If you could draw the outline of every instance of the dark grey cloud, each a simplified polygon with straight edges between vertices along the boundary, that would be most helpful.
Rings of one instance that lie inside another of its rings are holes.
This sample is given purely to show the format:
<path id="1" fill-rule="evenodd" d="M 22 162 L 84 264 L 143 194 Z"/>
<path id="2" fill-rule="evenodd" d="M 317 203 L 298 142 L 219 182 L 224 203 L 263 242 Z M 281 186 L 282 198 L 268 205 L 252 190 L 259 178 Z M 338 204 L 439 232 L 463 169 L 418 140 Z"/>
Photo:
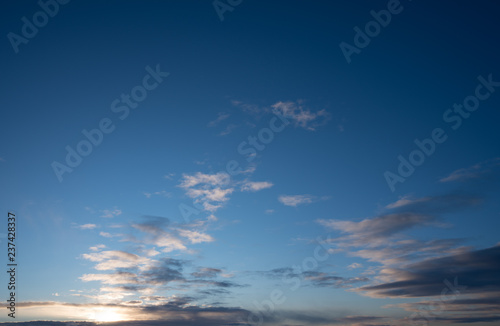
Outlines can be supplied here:
<path id="1" fill-rule="evenodd" d="M 293 310 L 278 310 L 272 314 L 265 315 L 263 319 L 265 321 L 264 325 L 287 325 L 291 326 L 304 325 L 322 325 L 326 326 L 334 324 L 347 325 L 359 325 L 359 323 L 370 322 L 375 322 L 383 320 L 387 318 L 383 316 L 345 316 L 345 312 L 337 312 L 333 309 L 329 312 L 324 312 L 300 310 L 301 311 Z"/>
<path id="2" fill-rule="evenodd" d="M 144 231 L 148 231 L 151 233 L 155 233 L 169 226 L 170 222 L 169 218 L 159 216 L 155 216 L 145 215 L 144 216 L 143 215 L 140 223 L 133 224 L 139 227 L 138 228 Z"/>
<path id="3" fill-rule="evenodd" d="M 196 278 L 214 278 L 218 276 L 222 271 L 221 269 L 213 268 L 197 268 L 199 269 L 195 272 L 191 273 L 192 276 Z"/>
<path id="4" fill-rule="evenodd" d="M 497 306 L 500 311 L 500 296 L 495 296 L 491 297 L 475 298 L 459 299 L 455 300 L 453 304 L 456 305 L 497 305 Z"/>
<path id="5" fill-rule="evenodd" d="M 413 297 L 436 296 L 441 295 L 442 291 L 448 287 L 452 292 L 453 288 L 446 284 L 446 280 L 462 292 L 468 294 L 484 294 L 490 292 L 500 292 L 500 246 L 496 246 L 480 250 L 476 250 L 454 255 L 444 257 L 425 260 L 405 266 L 399 269 L 391 269 L 391 277 L 397 281 L 368 286 L 365 286 L 358 289 L 360 291 L 365 291 L 368 295 L 378 297 Z M 456 286 L 457 282 L 460 287 Z"/>
<path id="6" fill-rule="evenodd" d="M 433 215 L 450 213 L 458 211 L 463 211 L 464 208 L 472 207 L 481 204 L 483 200 L 482 196 L 461 192 L 456 192 L 448 194 L 432 196 L 415 199 L 407 199 L 406 204 L 394 207 L 393 211 L 400 213 L 405 213 L 422 214 Z"/>
<path id="7" fill-rule="evenodd" d="M 215 289 L 211 289 L 201 290 L 196 293 L 198 293 L 202 295 L 210 296 L 214 296 L 219 297 L 223 295 L 226 295 L 230 293 L 231 292 L 223 288 L 213 288 Z"/>
<path id="8" fill-rule="evenodd" d="M 199 299 L 210 297 L 219 298 L 223 295 L 230 294 L 229 289 L 238 288 L 248 286 L 224 279 L 219 279 L 219 275 L 224 271 L 218 268 L 200 267 L 195 268 L 195 272 L 186 272 L 185 269 L 192 268 L 192 261 L 169 258 L 161 258 L 145 267 L 121 268 L 111 273 L 101 274 L 85 274 L 81 279 L 86 282 L 97 281 L 119 292 L 135 292 L 138 296 L 140 292 L 148 289 L 153 290 L 175 288 L 185 291 L 191 291 L 191 294 Z M 157 295 L 151 295 L 149 296 L 141 296 L 140 300 L 159 301 L 163 301 L 167 298 Z"/>
<path id="9" fill-rule="evenodd" d="M 443 195 L 432 196 L 415 199 L 407 198 L 403 198 L 387 206 L 390 212 L 356 222 L 357 221 L 333 220 L 318 220 L 317 222 L 326 227 L 340 232 L 345 235 L 338 238 L 330 239 L 330 242 L 336 243 L 342 246 L 368 246 L 372 247 L 381 246 L 387 246 L 388 241 L 402 236 L 403 233 L 412 229 L 427 226 L 442 226 L 442 216 L 446 214 L 458 211 L 462 211 L 466 208 L 477 206 L 482 203 L 483 199 L 477 195 L 462 193 L 451 193 Z"/>
<path id="10" fill-rule="evenodd" d="M 450 324 L 458 323 L 462 324 L 463 323 L 467 324 L 474 323 L 479 323 L 500 321 L 500 315 L 495 315 L 497 316 L 482 316 L 466 317 L 468 316 L 462 317 L 438 317 L 434 319 L 437 321 L 442 321 L 446 322 Z"/>
<path id="11" fill-rule="evenodd" d="M 372 262 L 382 263 L 386 266 L 402 266 L 400 265 L 416 261 L 454 253 L 458 250 L 465 250 L 465 247 L 458 247 L 465 242 L 465 239 L 456 238 L 454 239 L 442 239 L 425 241 L 415 240 L 410 240 L 392 241 L 384 247 L 382 246 L 367 247 L 350 253 L 351 255 L 361 257 L 367 259 Z"/>
<path id="12" fill-rule="evenodd" d="M 500 295 L 500 245 L 484 249 L 475 249 L 464 246 L 467 240 L 462 238 L 426 240 L 411 239 L 405 233 L 413 229 L 425 227 L 447 227 L 445 216 L 457 212 L 464 213 L 467 209 L 480 206 L 486 197 L 463 191 L 456 191 L 448 194 L 418 198 L 404 197 L 386 207 L 387 211 L 380 215 L 359 221 L 323 220 L 317 221 L 321 224 L 342 233 L 340 237 L 328 239 L 327 243 L 352 256 L 364 258 L 372 262 L 382 264 L 366 271 L 376 275 L 372 284 L 360 286 L 354 290 L 367 296 L 378 298 L 431 298 L 424 301 L 398 304 L 389 306 L 402 308 L 420 317 L 431 311 L 435 314 L 423 320 L 453 324 L 497 321 L 500 311 L 499 299 Z M 391 325 L 407 324 L 418 319 L 409 317 L 404 319 L 390 321 Z M 364 326 L 371 324 L 379 325 L 378 322 L 360 322 L 355 325 Z M 325 277 L 326 281 L 335 282 L 335 277 Z M 485 194 L 484 189 L 479 189 L 474 193 Z"/>
<path id="13" fill-rule="evenodd" d="M 384 245 L 390 239 L 402 232 L 410 229 L 427 225 L 431 225 L 437 221 L 435 216 L 408 212 L 400 212 L 402 213 L 387 214 L 362 220 L 358 222 L 352 221 L 330 220 L 318 220 L 318 223 L 324 226 L 340 232 L 347 235 L 334 239 L 329 240 L 344 246 L 368 246 Z"/>
<path id="14" fill-rule="evenodd" d="M 219 288 L 230 288 L 241 287 L 245 287 L 245 285 L 242 285 L 234 282 L 228 281 L 222 281 L 206 280 L 194 279 L 196 280 L 191 280 L 187 281 L 188 283 L 199 284 L 203 284 L 209 286 L 213 286 Z"/>
<path id="15" fill-rule="evenodd" d="M 175 259 L 166 258 L 161 260 L 161 265 L 157 266 L 150 267 L 147 271 L 141 273 L 141 278 L 145 283 L 158 285 L 159 284 L 166 284 L 173 281 L 185 281 L 182 271 L 183 271 L 183 265 L 187 262 L 185 261 Z"/>
<path id="16" fill-rule="evenodd" d="M 317 287 L 327 287 L 342 288 L 357 283 L 366 282 L 370 280 L 365 277 L 343 277 L 330 273 L 315 271 L 299 271 L 289 267 L 282 268 L 278 268 L 267 271 L 254 272 L 260 275 L 274 279 L 284 280 L 293 278 L 297 278 L 306 282 L 305 285 Z"/>
<path id="17" fill-rule="evenodd" d="M 284 267 L 282 268 L 278 268 L 267 271 L 263 271 L 251 272 L 260 275 L 275 279 L 281 279 L 284 277 L 295 277 L 299 276 L 299 274 L 295 272 L 293 268 L 289 267 Z"/>
<path id="18" fill-rule="evenodd" d="M 307 272 L 303 272 L 302 275 L 306 281 L 310 281 L 312 286 L 321 287 L 330 287 L 339 288 L 346 287 L 352 284 L 364 282 L 368 282 L 370 279 L 366 277 L 348 277 L 348 278 L 337 276 L 332 274 L 313 271 L 309 271 Z"/>

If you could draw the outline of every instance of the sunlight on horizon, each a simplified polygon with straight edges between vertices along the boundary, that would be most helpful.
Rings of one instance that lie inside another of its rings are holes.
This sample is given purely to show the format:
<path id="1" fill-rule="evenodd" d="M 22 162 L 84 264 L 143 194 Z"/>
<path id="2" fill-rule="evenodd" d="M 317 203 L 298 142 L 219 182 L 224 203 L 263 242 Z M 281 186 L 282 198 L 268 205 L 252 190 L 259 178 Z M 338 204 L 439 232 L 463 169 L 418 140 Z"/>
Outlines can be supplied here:
<path id="1" fill-rule="evenodd" d="M 89 317 L 92 321 L 101 322 L 109 322 L 126 321 L 131 320 L 127 318 L 122 314 L 118 312 L 117 313 L 117 309 L 107 308 L 98 308 L 93 311 Z"/>

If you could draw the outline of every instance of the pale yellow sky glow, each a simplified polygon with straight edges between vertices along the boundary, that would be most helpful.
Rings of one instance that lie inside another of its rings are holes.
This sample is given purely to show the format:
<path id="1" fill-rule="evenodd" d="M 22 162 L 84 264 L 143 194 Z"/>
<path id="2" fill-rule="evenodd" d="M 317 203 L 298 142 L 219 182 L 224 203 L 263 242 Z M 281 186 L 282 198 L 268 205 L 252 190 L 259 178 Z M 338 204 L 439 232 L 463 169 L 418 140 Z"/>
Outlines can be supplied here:
<path id="1" fill-rule="evenodd" d="M 143 320 L 148 320 L 147 316 L 139 313 L 132 307 L 120 307 L 77 304 L 63 304 L 56 302 L 33 302 L 29 303 L 21 303 L 18 305 L 22 308 L 24 316 L 29 318 L 33 315 L 33 318 L 42 319 L 70 320 L 75 321 L 89 321 L 102 322 L 123 321 L 136 320 L 130 316 L 140 317 Z"/>
<path id="2" fill-rule="evenodd" d="M 157 305 L 159 309 L 147 310 L 143 310 L 148 307 L 151 308 L 151 305 L 144 305 L 136 304 L 132 305 L 120 304 L 76 304 L 57 302 L 22 302 L 17 305 L 23 312 L 23 318 L 30 318 L 40 320 L 76 321 L 99 322 L 134 321 L 158 320 L 174 322 L 180 320 L 184 321 L 193 320 L 197 318 L 202 318 L 206 320 L 219 321 L 223 320 L 226 321 L 237 320 L 239 311 L 213 311 L 209 310 L 203 311 L 198 310 L 194 312 L 190 310 L 178 309 L 167 307 L 162 309 L 162 305 Z"/>
<path id="3" fill-rule="evenodd" d="M 91 313 L 89 315 L 89 319 L 94 321 L 101 322 L 108 322 L 117 321 L 130 320 L 121 313 L 120 314 L 119 309 L 113 308 L 94 308 L 96 309 L 92 309 Z"/>

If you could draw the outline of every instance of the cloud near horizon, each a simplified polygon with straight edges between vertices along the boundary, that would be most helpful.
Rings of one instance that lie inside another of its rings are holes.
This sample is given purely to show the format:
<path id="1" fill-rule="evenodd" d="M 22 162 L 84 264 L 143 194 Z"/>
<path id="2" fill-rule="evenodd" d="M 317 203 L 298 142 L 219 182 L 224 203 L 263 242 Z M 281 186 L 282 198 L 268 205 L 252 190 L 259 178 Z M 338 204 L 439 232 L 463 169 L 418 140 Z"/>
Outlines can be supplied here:
<path id="1" fill-rule="evenodd" d="M 451 194 L 416 198 L 406 196 L 393 203 L 386 205 L 389 212 L 359 221 L 327 220 L 316 220 L 320 225 L 340 233 L 338 237 L 328 239 L 328 243 L 342 249 L 348 255 L 365 259 L 373 265 L 366 268 L 365 274 L 374 275 L 371 283 L 350 290 L 371 298 L 431 298 L 435 299 L 412 303 L 403 303 L 386 307 L 399 307 L 411 312 L 412 316 L 395 322 L 400 323 L 415 322 L 423 312 L 439 304 L 439 314 L 435 314 L 431 319 L 460 323 L 500 320 L 498 316 L 498 307 L 485 307 L 483 303 L 492 303 L 500 297 L 500 285 L 494 283 L 500 273 L 500 245 L 477 250 L 463 245 L 465 239 L 453 238 L 449 239 L 421 240 L 410 238 L 406 233 L 414 228 L 437 227 L 446 226 L 442 215 L 477 207 L 483 202 L 482 198 L 476 195 L 452 193 Z M 450 315 L 459 311 L 460 300 L 466 300 L 471 304 L 467 312 L 467 316 Z"/>
<path id="2" fill-rule="evenodd" d="M 117 235 L 121 242 L 130 244 L 129 248 L 135 248 L 134 252 L 123 250 L 105 250 L 106 246 L 98 245 L 89 248 L 90 252 L 80 255 L 82 259 L 93 264 L 94 273 L 87 273 L 81 276 L 80 280 L 86 283 L 96 282 L 100 285 L 97 291 L 87 291 L 87 293 L 75 293 L 71 295 L 88 298 L 98 303 L 116 304 L 122 301 L 136 301 L 137 305 L 145 304 L 143 297 L 162 297 L 156 293 L 163 293 L 167 288 L 175 292 L 190 293 L 198 299 L 218 297 L 219 301 L 230 293 L 230 289 L 245 286 L 228 280 L 229 274 L 219 267 L 195 266 L 192 261 L 172 258 L 166 255 L 176 251 L 188 254 L 197 253 L 189 247 L 196 244 L 213 242 L 215 239 L 207 233 L 208 221 L 197 221 L 190 224 L 174 223 L 167 218 L 156 216 L 143 216 L 140 220 L 132 223 L 128 226 L 123 228 L 124 233 Z"/>

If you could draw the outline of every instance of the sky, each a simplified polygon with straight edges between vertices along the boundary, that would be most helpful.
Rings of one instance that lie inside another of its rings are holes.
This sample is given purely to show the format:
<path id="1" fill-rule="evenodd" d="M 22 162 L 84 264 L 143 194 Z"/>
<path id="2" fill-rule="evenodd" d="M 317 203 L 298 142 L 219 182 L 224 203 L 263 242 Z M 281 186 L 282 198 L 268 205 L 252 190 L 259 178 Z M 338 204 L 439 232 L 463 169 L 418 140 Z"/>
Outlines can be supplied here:
<path id="1" fill-rule="evenodd" d="M 499 4 L 493 1 L 260 1 L 256 0 L 164 1 L 23 0 L 2 2 L 1 82 L 0 113 L 0 213 L 4 216 L 0 231 L 4 272 L 0 273 L 1 325 L 114 325 L 281 326 L 494 325 L 500 321 L 500 160 L 498 123 L 500 118 Z"/>

